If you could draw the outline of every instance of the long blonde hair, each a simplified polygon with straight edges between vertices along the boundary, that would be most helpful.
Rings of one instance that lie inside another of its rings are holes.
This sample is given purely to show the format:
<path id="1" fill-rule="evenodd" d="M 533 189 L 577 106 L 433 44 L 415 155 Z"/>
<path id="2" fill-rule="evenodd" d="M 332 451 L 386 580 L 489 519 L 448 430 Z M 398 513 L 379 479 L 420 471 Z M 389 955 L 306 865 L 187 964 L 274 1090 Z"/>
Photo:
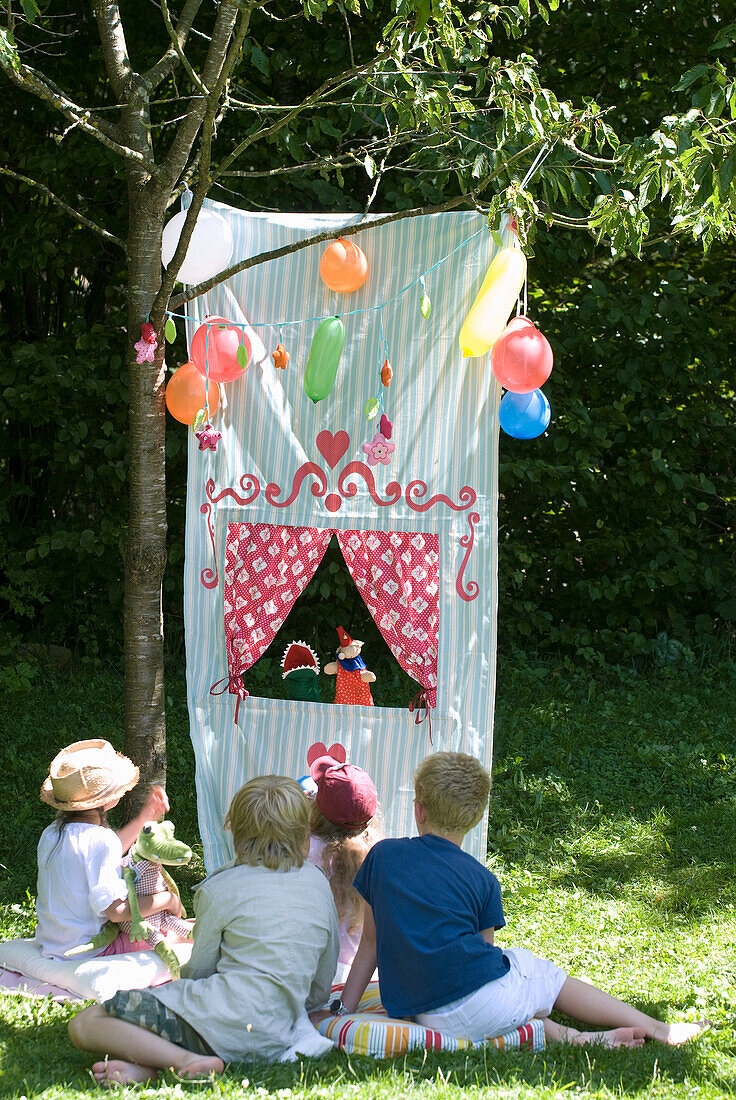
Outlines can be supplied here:
<path id="1" fill-rule="evenodd" d="M 340 921 L 346 921 L 349 932 L 355 932 L 362 924 L 362 899 L 352 884 L 356 874 L 370 849 L 382 836 L 377 814 L 365 825 L 357 829 L 334 824 L 323 815 L 316 805 L 311 803 L 309 824 L 312 835 L 325 842 L 318 864 L 328 878 Z"/>

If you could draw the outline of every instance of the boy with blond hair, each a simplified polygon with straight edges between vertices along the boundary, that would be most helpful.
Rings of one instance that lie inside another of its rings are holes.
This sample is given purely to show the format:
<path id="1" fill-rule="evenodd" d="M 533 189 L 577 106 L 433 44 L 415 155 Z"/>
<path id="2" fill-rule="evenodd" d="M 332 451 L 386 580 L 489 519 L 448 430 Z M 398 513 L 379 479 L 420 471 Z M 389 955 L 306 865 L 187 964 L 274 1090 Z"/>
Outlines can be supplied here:
<path id="1" fill-rule="evenodd" d="M 466 833 L 481 821 L 490 796 L 490 777 L 476 758 L 462 753 L 440 752 L 425 758 L 415 773 L 415 815 L 418 837 L 382 840 L 370 850 L 353 883 L 364 900 L 363 934 L 339 1004 L 330 1005 L 338 1014 L 354 1011 L 377 962 L 382 1000 L 390 1017 L 413 1017 L 422 1026 L 475 1041 L 502 1033 L 541 1016 L 547 1038 L 575 1043 L 596 1042 L 609 1046 L 640 1047 L 648 1037 L 674 1046 L 698 1035 L 707 1023 L 665 1024 L 587 983 L 571 977 L 553 963 L 536 957 L 527 948 L 499 948 L 494 942 L 494 932 L 505 924 L 498 879 L 460 847 Z M 613 1030 L 583 1031 L 553 1023 L 548 1016 L 553 1008 L 584 1022 Z"/>
<path id="2" fill-rule="evenodd" d="M 224 824 L 233 834 L 235 859 L 202 881 L 195 895 L 196 928 L 191 960 L 182 970 L 182 979 L 153 989 L 122 991 L 103 1004 L 83 1010 L 69 1022 L 69 1033 L 75 1046 L 111 1056 L 93 1066 L 94 1077 L 102 1086 L 155 1080 L 160 1069 L 171 1067 L 184 1077 L 222 1072 L 226 1061 L 241 1061 L 253 1055 L 266 1059 L 292 1060 L 299 1053 L 319 1055 L 332 1047 L 311 1025 L 305 1011 L 327 1001 L 336 967 L 339 947 L 336 908 L 326 876 L 305 860 L 309 849 L 309 803 L 297 781 L 269 774 L 249 781 L 234 796 Z"/>

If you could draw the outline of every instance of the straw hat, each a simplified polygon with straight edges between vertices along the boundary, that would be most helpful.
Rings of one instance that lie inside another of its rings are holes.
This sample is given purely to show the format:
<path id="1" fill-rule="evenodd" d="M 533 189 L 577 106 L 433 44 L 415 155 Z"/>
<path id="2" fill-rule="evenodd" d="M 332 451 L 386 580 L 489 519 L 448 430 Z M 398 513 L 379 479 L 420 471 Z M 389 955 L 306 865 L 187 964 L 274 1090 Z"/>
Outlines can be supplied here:
<path id="1" fill-rule="evenodd" d="M 76 742 L 63 749 L 53 760 L 49 769 L 49 775 L 41 787 L 40 796 L 43 801 L 60 810 L 77 811 L 98 808 L 121 797 L 138 783 L 139 769 L 125 756 L 117 752 L 109 742 L 103 739 L 91 739 Z"/>

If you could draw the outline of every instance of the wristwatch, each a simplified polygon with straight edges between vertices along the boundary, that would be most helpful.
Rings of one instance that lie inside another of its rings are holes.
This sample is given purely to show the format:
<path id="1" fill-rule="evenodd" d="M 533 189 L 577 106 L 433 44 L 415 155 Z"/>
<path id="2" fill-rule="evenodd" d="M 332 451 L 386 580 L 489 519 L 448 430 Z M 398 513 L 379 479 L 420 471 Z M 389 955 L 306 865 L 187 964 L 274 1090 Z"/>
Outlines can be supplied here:
<path id="1" fill-rule="evenodd" d="M 337 1016 L 341 1016 L 347 1014 L 347 1010 L 341 998 L 336 998 L 330 1003 L 328 1007 L 331 1014 Z"/>

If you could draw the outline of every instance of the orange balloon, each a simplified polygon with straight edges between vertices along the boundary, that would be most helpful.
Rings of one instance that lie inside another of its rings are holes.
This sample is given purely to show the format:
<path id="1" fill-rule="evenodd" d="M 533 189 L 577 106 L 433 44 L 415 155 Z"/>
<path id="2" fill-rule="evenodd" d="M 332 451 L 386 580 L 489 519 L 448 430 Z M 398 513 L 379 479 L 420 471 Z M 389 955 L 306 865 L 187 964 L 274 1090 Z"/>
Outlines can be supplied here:
<path id="1" fill-rule="evenodd" d="M 368 261 L 362 250 L 351 241 L 339 238 L 327 247 L 320 260 L 320 276 L 327 287 L 340 293 L 348 293 L 359 289 L 367 280 L 369 273 Z"/>
<path id="2" fill-rule="evenodd" d="M 167 408 L 173 417 L 184 424 L 192 425 L 198 412 L 205 404 L 206 379 L 193 362 L 186 362 L 171 377 L 166 387 L 165 396 Z M 210 416 L 214 414 L 219 407 L 220 397 L 218 385 L 210 380 L 208 395 Z"/>

